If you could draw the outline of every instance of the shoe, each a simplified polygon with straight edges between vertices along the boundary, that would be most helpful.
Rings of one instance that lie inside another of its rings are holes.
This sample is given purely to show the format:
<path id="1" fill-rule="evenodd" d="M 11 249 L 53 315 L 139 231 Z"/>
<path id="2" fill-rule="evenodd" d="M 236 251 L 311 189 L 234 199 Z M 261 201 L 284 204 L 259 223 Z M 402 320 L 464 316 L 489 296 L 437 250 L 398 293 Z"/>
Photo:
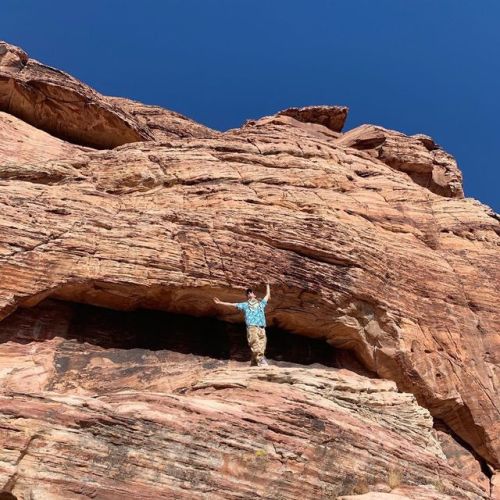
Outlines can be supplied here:
<path id="1" fill-rule="evenodd" d="M 269 366 L 269 364 L 266 358 L 264 357 L 258 362 L 258 366 Z"/>

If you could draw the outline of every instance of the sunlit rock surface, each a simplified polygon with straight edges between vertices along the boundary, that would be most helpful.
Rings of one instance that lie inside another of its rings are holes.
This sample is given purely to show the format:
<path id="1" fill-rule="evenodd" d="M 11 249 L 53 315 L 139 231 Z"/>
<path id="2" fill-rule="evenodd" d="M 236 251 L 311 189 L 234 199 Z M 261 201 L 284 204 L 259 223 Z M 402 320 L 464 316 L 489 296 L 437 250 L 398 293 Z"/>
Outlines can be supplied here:
<path id="1" fill-rule="evenodd" d="M 124 99 L 104 96 L 66 73 L 32 59 L 21 49 L 0 41 L 0 109 L 18 117 L 25 121 L 58 137 L 79 144 L 100 148 L 108 148 L 131 142 L 169 137 L 202 136 L 211 136 L 217 133 L 174 112 Z"/>
<path id="2" fill-rule="evenodd" d="M 357 374 L 353 370 L 363 370 L 347 352 L 339 351 L 315 341 L 275 330 L 269 331 L 269 355 L 275 366 L 263 369 L 248 366 L 248 352 L 242 328 L 214 320 L 170 315 L 156 311 L 120 312 L 50 300 L 30 309 L 20 309 L 0 323 L 0 378 L 3 390 L 0 396 L 0 484 L 19 498 L 74 498 L 78 497 L 115 498 L 124 495 L 136 498 L 268 498 L 335 498 L 339 495 L 425 486 L 427 492 L 478 499 L 487 498 L 486 491 L 473 484 L 447 462 L 432 428 L 432 417 L 410 394 L 398 392 L 394 382 L 375 378 L 371 373 Z"/>
<path id="3" fill-rule="evenodd" d="M 348 132 L 338 139 L 339 144 L 365 151 L 395 169 L 405 172 L 418 184 L 437 194 L 452 197 L 463 197 L 462 176 L 454 158 L 437 145 L 430 137 L 422 134 L 407 136 L 402 133 L 370 125 L 364 125 Z"/>
<path id="4" fill-rule="evenodd" d="M 230 310 L 214 306 L 213 297 L 240 302 L 245 285 L 271 283 L 272 297 L 268 307 L 268 322 L 284 332 L 323 340 L 338 350 L 351 351 L 348 369 L 367 384 L 385 384 L 411 422 L 419 421 L 427 411 L 443 424 L 446 433 L 463 441 L 476 461 L 468 476 L 453 473 L 453 464 L 440 450 L 426 445 L 432 424 L 427 415 L 418 438 L 399 436 L 414 441 L 406 458 L 409 474 L 391 489 L 433 484 L 434 494 L 488 494 L 489 475 L 498 465 L 499 407 L 497 382 L 499 314 L 498 217 L 487 207 L 462 196 L 461 175 L 453 159 L 426 136 L 408 136 L 369 125 L 341 134 L 341 125 L 329 125 L 321 117 L 336 107 L 315 107 L 251 121 L 225 133 L 215 132 L 177 114 L 124 99 L 104 97 L 68 75 L 33 61 L 20 49 L 0 43 L 0 319 L 0 352 L 6 412 L 2 415 L 20 427 L 11 432 L 26 436 L 3 457 L 5 480 L 10 490 L 24 492 L 36 486 L 54 494 L 62 487 L 58 478 L 80 445 L 62 440 L 66 455 L 47 473 L 42 446 L 34 446 L 35 459 L 23 459 L 28 441 L 56 414 L 63 433 L 78 427 L 78 439 L 90 439 L 92 424 L 82 430 L 67 410 L 78 397 L 75 407 L 91 420 L 91 405 L 101 400 L 110 406 L 106 418 L 118 418 L 120 405 L 150 403 L 171 415 L 170 398 L 180 398 L 180 418 L 188 423 L 193 413 L 183 407 L 214 385 L 192 391 L 191 386 L 218 377 L 242 380 L 241 387 L 228 387 L 228 396 L 215 390 L 206 397 L 228 403 L 233 397 L 252 416 L 255 408 L 244 405 L 252 390 L 262 395 L 273 410 L 266 415 L 280 421 L 274 401 L 284 390 L 296 405 L 303 404 L 311 390 L 290 397 L 308 377 L 326 379 L 327 392 L 340 368 L 333 363 L 325 368 L 274 367 L 267 370 L 279 379 L 282 368 L 290 371 L 298 382 L 265 380 L 230 357 L 227 365 L 199 369 L 179 358 L 169 384 L 162 382 L 162 372 L 154 371 L 146 387 L 137 374 L 126 388 L 124 373 L 128 362 L 120 358 L 110 373 L 105 370 L 108 361 L 96 360 L 95 376 L 57 375 L 55 360 L 64 332 L 64 320 L 52 320 L 47 338 L 37 340 L 37 326 L 29 327 L 25 342 L 11 341 L 5 326 L 48 297 L 118 310 L 150 309 L 239 323 L 242 317 Z M 356 478 L 379 448 L 386 467 L 367 479 L 372 492 L 377 473 L 382 484 L 401 447 L 388 452 L 381 444 L 394 442 L 386 435 L 374 444 L 371 423 L 346 443 L 354 443 L 364 431 L 365 460 L 347 453 Z M 318 459 L 310 488 L 337 488 L 342 482 Z M 236 472 L 229 467 L 225 499 L 241 469 L 250 490 L 260 487 L 245 461 Z M 221 422 L 230 409 L 224 408 L 213 419 L 203 420 L 200 426 L 209 434 L 211 421 Z M 283 489 L 284 498 L 303 496 L 291 480 Z M 133 361 L 136 372 L 147 371 L 149 353 Z M 417 458 L 421 452 L 447 470 L 436 479 L 436 466 Z M 192 475 L 184 481 L 186 499 L 196 491 Z M 78 341 L 67 356 L 69 364 L 82 355 Z M 93 483 L 101 495 L 117 495 L 110 486 Z M 179 494 L 172 472 L 164 480 Z M 246 421 L 232 417 L 244 436 Z M 308 432 L 309 446 L 319 446 L 314 433 Z M 327 422 L 337 422 L 338 414 L 327 410 Z M 154 352 L 156 366 L 162 366 L 161 349 Z M 156 477 L 151 462 L 140 469 Z M 335 490 L 327 495 L 349 495 L 353 491 Z M 362 390 L 352 391 L 359 407 Z M 49 474 L 52 479 L 35 480 L 37 474 Z M 46 442 L 58 449 L 52 433 Z M 129 445 L 134 449 L 135 439 L 132 428 Z M 100 437 L 106 448 L 113 438 Z M 348 418 L 359 418 L 351 407 Z"/>

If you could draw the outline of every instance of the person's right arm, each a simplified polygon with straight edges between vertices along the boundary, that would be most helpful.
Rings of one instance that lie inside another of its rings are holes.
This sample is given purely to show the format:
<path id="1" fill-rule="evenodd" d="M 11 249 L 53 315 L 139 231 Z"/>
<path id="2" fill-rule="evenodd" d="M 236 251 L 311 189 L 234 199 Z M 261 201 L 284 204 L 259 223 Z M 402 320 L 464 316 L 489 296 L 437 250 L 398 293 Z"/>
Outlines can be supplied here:
<path id="1" fill-rule="evenodd" d="M 220 301 L 217 297 L 215 299 L 214 297 L 214 302 L 219 305 L 223 305 L 237 307 L 239 303 L 233 303 Z"/>

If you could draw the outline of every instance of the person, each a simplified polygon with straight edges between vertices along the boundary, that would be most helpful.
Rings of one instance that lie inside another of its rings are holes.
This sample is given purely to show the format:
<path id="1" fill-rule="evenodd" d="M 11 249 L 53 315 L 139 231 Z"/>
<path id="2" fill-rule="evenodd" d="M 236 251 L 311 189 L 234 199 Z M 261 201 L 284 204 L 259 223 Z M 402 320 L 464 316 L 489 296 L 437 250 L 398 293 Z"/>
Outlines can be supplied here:
<path id="1" fill-rule="evenodd" d="M 267 341 L 265 327 L 266 327 L 265 308 L 270 297 L 270 286 L 268 282 L 266 285 L 266 294 L 260 302 L 251 288 L 246 289 L 247 302 L 233 303 L 220 301 L 216 296 L 213 301 L 219 305 L 233 306 L 245 313 L 244 315 L 247 331 L 247 340 L 252 353 L 251 366 L 267 366 L 268 364 L 265 354 Z"/>

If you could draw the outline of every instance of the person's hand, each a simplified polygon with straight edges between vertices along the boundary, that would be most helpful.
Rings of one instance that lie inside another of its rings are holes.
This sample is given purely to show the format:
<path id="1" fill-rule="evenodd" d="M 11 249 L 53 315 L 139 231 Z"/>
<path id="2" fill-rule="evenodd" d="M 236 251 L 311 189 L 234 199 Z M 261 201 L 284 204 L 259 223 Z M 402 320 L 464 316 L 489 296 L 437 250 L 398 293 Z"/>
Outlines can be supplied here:
<path id="1" fill-rule="evenodd" d="M 220 299 L 219 299 L 216 297 L 213 299 L 216 304 L 220 304 L 221 303 Z"/>

